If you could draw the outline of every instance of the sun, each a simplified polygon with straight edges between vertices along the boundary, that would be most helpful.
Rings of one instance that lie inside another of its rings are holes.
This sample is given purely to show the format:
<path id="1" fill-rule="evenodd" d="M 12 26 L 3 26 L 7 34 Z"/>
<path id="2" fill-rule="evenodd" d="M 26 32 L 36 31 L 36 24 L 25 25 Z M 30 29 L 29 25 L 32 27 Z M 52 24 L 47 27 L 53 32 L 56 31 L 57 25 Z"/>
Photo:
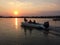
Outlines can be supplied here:
<path id="1" fill-rule="evenodd" d="M 12 12 L 15 14 L 13 15 L 18 15 L 20 13 L 17 11 Z"/>

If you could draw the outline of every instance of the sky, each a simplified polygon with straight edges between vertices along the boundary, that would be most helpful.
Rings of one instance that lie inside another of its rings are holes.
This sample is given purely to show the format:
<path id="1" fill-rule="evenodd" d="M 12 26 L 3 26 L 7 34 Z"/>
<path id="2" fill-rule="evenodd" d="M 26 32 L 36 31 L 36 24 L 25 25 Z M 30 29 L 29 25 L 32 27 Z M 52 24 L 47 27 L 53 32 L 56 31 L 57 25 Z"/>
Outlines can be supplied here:
<path id="1" fill-rule="evenodd" d="M 0 0 L 0 16 L 16 16 L 14 15 L 19 16 L 33 16 L 31 15 L 36 16 L 42 16 L 49 15 L 47 16 L 54 15 L 60 15 L 60 0 Z"/>

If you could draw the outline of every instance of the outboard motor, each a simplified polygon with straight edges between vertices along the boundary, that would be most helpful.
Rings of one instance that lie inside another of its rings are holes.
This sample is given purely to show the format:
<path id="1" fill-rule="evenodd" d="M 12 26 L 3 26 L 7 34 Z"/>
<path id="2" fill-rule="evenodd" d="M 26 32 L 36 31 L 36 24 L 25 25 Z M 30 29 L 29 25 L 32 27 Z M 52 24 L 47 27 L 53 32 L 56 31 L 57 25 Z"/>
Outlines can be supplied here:
<path id="1" fill-rule="evenodd" d="M 45 29 L 49 28 L 49 22 L 44 22 L 44 25 Z"/>

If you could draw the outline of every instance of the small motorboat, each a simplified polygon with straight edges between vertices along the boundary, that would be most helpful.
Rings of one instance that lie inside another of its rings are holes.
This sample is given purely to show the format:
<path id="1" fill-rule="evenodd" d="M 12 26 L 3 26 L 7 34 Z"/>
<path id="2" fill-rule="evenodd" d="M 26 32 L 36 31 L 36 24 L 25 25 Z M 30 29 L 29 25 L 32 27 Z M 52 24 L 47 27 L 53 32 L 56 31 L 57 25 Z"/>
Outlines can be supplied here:
<path id="1" fill-rule="evenodd" d="M 45 29 L 44 25 L 42 24 L 36 23 L 35 25 L 34 23 L 22 22 L 21 25 L 23 27 L 35 28 L 40 29 Z"/>

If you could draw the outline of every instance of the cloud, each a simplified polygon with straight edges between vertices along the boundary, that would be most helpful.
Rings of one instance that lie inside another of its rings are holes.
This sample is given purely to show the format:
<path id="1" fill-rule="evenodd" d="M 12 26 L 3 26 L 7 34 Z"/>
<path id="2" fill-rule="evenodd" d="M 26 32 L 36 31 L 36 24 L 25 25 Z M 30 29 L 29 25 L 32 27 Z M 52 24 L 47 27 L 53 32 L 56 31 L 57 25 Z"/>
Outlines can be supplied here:
<path id="1" fill-rule="evenodd" d="M 27 15 L 30 16 L 28 15 L 35 16 L 60 16 L 60 11 L 44 11 L 35 13 L 25 14 Z"/>
<path id="2" fill-rule="evenodd" d="M 0 12 L 6 10 L 6 11 L 11 10 L 17 9 L 18 10 L 22 10 L 20 11 L 24 10 L 23 11 L 31 13 L 31 14 L 34 13 L 36 14 L 37 12 L 41 12 L 44 11 L 42 12 L 47 11 L 47 12 L 50 11 L 60 11 L 60 0 L 0 0 L 0 5 L 1 9 L 0 7 L 1 11 Z M 38 13 L 38 14 L 39 14 L 40 13 Z"/>

